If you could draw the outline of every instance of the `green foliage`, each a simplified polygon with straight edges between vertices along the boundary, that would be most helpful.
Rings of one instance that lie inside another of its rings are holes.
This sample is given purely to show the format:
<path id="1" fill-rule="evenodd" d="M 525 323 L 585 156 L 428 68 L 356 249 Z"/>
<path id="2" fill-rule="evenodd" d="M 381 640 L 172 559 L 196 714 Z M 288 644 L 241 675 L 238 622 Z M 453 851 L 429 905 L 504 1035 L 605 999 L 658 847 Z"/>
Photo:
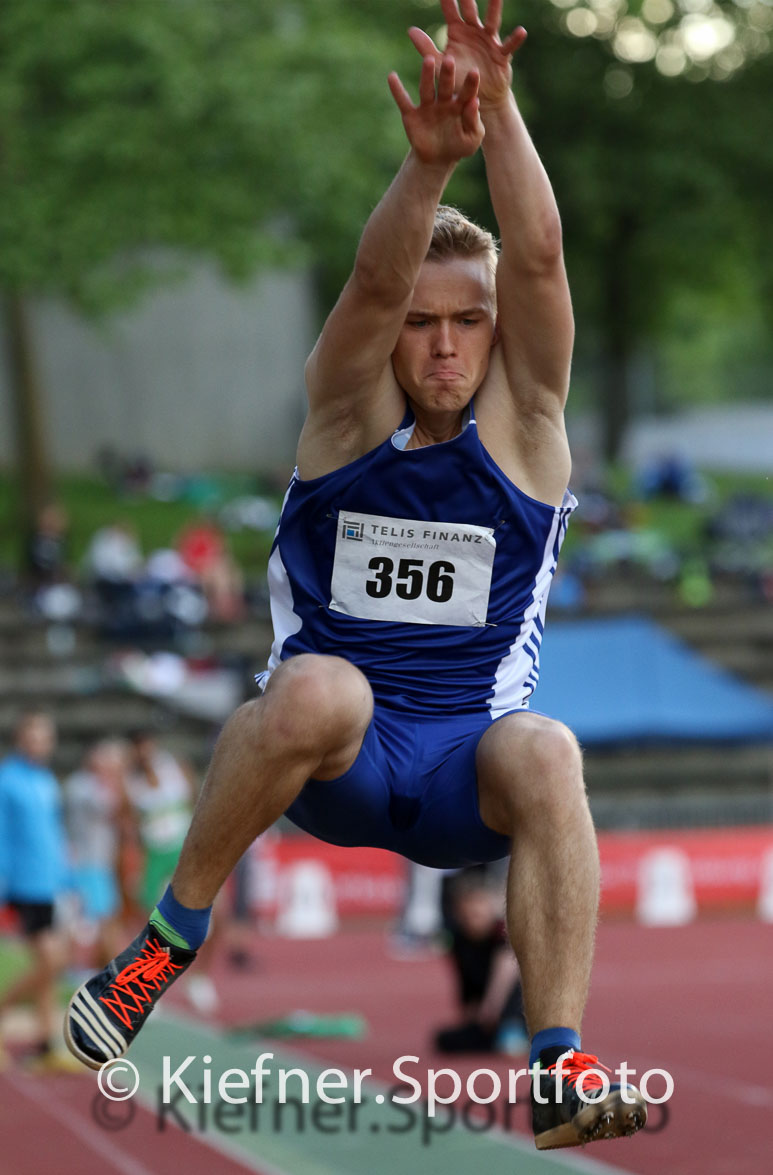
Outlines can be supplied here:
<path id="1" fill-rule="evenodd" d="M 167 248 L 213 253 L 232 276 L 243 277 L 260 264 L 297 259 L 296 238 L 313 246 L 323 265 L 345 246 L 353 247 L 360 225 L 403 147 L 385 81 L 386 62 L 401 58 L 342 0 L 279 6 L 260 0 L 25 0 L 7 0 L 0 10 L 0 55 L 4 63 L 0 85 L 0 286 L 8 290 L 61 293 L 94 310 L 131 297 L 145 282 L 158 280 L 157 253 L 149 265 L 147 252 Z"/>
<path id="2" fill-rule="evenodd" d="M 394 67 L 415 95 L 419 61 L 404 32 L 414 22 L 437 34 L 443 18 L 434 0 L 285 0 L 3 0 L 0 20 L 0 291 L 58 294 L 94 313 L 137 298 L 148 285 L 179 274 L 186 253 L 213 255 L 235 279 L 267 263 L 314 262 L 324 313 L 348 273 L 362 226 L 406 150 L 402 127 L 385 82 Z M 758 324 L 773 321 L 773 237 L 769 231 L 773 185 L 772 57 L 764 54 L 719 81 L 693 82 L 711 69 L 691 65 L 681 76 L 664 76 L 651 61 L 624 62 L 616 54 L 614 35 L 572 36 L 565 29 L 569 8 L 601 11 L 603 4 L 521 0 L 506 5 L 504 24 L 524 23 L 531 35 L 516 60 L 517 95 L 558 193 L 578 320 L 578 360 L 617 349 L 628 355 L 665 340 L 668 363 L 684 333 L 725 342 L 717 362 L 767 350 L 761 325 L 751 342 L 748 327 L 716 332 L 717 321 L 742 323 L 759 304 Z M 448 196 L 494 228 L 480 157 L 458 170 Z M 714 8 L 739 23 L 738 44 L 761 54 L 766 36 L 752 27 L 770 5 L 721 0 Z M 651 14 L 652 4 L 608 2 L 621 18 Z M 673 4 L 671 16 L 656 27 L 665 44 L 685 14 Z"/>
<path id="3" fill-rule="evenodd" d="M 578 309 L 597 323 L 601 319 L 610 269 L 624 266 L 631 318 L 639 337 L 660 333 L 669 323 L 668 291 L 685 284 L 723 284 L 728 260 L 737 261 L 739 247 L 748 261 L 751 243 L 738 230 L 744 211 L 734 176 L 728 173 L 725 145 L 717 136 L 717 111 L 730 102 L 736 110 L 734 83 L 696 85 L 681 77 L 663 77 L 648 63 L 633 67 L 616 61 L 606 40 L 544 36 L 541 29 L 524 50 L 520 70 L 529 98 L 530 127 L 558 193 L 564 222 L 567 253 Z M 535 16 L 541 13 L 548 27 L 559 21 L 558 9 L 529 0 Z"/>
<path id="4" fill-rule="evenodd" d="M 746 65 L 712 81 L 709 66 L 688 65 L 678 76 L 667 76 L 650 60 L 634 63 L 619 59 L 613 36 L 565 36 L 568 4 L 520 0 L 517 13 L 532 33 L 517 63 L 516 87 L 531 130 L 555 187 L 562 214 L 567 261 L 578 323 L 573 404 L 596 407 L 607 424 L 607 451 L 616 452 L 627 421 L 638 405 L 635 368 L 644 355 L 657 373 L 657 387 L 647 395 L 647 406 L 668 407 L 690 399 L 770 396 L 773 248 L 769 231 L 773 186 L 769 153 L 760 148 L 773 134 L 773 112 L 769 99 L 773 56 L 750 54 Z M 586 11 L 616 8 L 621 20 L 663 5 L 609 3 L 572 6 Z M 726 17 L 739 21 L 736 48 L 744 41 L 753 12 L 729 2 L 719 6 Z M 685 7 L 674 3 L 670 20 L 658 30 L 664 44 L 685 15 Z M 752 42 L 761 52 L 763 42 L 753 33 Z"/>
<path id="5" fill-rule="evenodd" d="M 183 498 L 165 502 L 149 496 L 128 496 L 117 493 L 98 477 L 67 475 L 57 479 L 54 496 L 64 509 L 69 519 L 68 555 L 71 568 L 78 570 L 91 538 L 98 528 L 112 524 L 118 519 L 130 523 L 136 532 L 142 551 L 147 555 L 157 549 L 171 546 L 182 529 L 200 514 L 200 506 Z M 0 475 L 0 568 L 7 569 L 19 566 L 21 540 L 16 520 L 18 512 L 17 488 L 9 477 Z M 251 578 L 263 578 L 274 533 L 243 529 L 228 536 L 228 544 L 233 555 Z M 232 475 L 215 479 L 219 494 L 218 505 L 255 489 L 252 479 Z M 278 512 L 280 498 L 276 498 Z"/>

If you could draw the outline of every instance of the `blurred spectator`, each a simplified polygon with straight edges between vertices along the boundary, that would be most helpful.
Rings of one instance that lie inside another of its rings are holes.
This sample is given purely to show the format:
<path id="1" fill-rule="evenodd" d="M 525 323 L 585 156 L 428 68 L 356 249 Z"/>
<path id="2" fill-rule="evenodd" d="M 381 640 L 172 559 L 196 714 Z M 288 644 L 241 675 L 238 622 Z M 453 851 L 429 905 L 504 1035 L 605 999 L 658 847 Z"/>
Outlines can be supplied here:
<path id="1" fill-rule="evenodd" d="M 196 790 L 191 772 L 170 752 L 160 747 L 154 734 L 148 730 L 137 730 L 130 735 L 131 748 L 127 781 L 127 793 L 136 818 L 138 835 L 144 858 L 139 897 L 141 907 L 153 908 L 163 894 L 171 879 L 190 821 Z M 211 933 L 198 955 L 203 967 L 187 979 L 186 990 L 191 1003 L 202 1013 L 213 1011 L 218 1003 L 217 993 L 207 969 L 211 964 L 216 922 L 213 920 Z"/>
<path id="2" fill-rule="evenodd" d="M 65 816 L 69 845 L 72 884 L 78 899 L 76 934 L 79 944 L 96 953 L 96 957 L 88 959 L 84 965 L 103 967 L 118 951 L 122 902 L 118 873 L 121 842 L 126 833 L 127 810 L 126 775 L 129 749 L 119 740 L 102 740 L 88 752 L 83 767 L 71 775 L 64 783 Z"/>
<path id="3" fill-rule="evenodd" d="M 426 951 L 434 952 L 437 948 L 439 936 L 443 926 L 442 902 L 441 897 L 445 871 L 406 861 L 407 874 L 402 906 L 396 928 L 390 939 L 391 952 L 397 957 L 410 957 Z"/>
<path id="4" fill-rule="evenodd" d="M 116 449 L 106 444 L 96 453 L 96 464 L 99 471 L 109 486 L 121 496 L 141 495 L 147 492 L 153 476 L 153 468 L 150 459 L 141 454 L 125 457 Z"/>
<path id="5" fill-rule="evenodd" d="M 67 885 L 66 840 L 58 781 L 48 767 L 56 742 L 56 728 L 51 718 L 43 712 L 29 711 L 22 715 L 14 730 L 14 750 L 0 765 L 0 895 L 14 911 L 31 956 L 28 968 L 0 995 L 0 1014 L 31 996 L 37 1019 L 36 1063 L 43 1069 L 70 1068 L 69 1063 L 52 1044 L 59 1036 L 59 1016 L 57 1012 L 57 982 L 66 962 L 64 938 L 54 925 L 55 904 Z"/>
<path id="6" fill-rule="evenodd" d="M 223 916 L 229 916 L 226 905 L 227 898 L 231 897 L 231 908 L 230 912 L 228 960 L 231 966 L 240 970 L 251 970 L 256 964 L 251 949 L 254 922 L 250 909 L 251 885 L 251 872 L 255 849 L 254 844 L 238 861 L 232 873 L 230 890 L 223 899 Z"/>
<path id="7" fill-rule="evenodd" d="M 127 795 L 134 815 L 139 840 L 145 858 L 139 896 L 140 906 L 152 908 L 161 896 L 173 873 L 191 817 L 195 790 L 191 775 L 170 752 L 160 747 L 154 734 L 147 730 L 138 730 L 131 733 L 127 775 Z"/>
<path id="8" fill-rule="evenodd" d="M 504 918 L 504 888 L 482 869 L 475 868 L 463 871 L 447 880 L 448 894 L 449 957 L 454 970 L 461 1016 L 458 1023 L 436 1031 L 435 1045 L 439 1052 L 452 1053 L 496 1051 L 511 1054 L 527 1051 L 529 1040 L 524 1019 L 518 966 L 508 941 Z"/>
<path id="9" fill-rule="evenodd" d="M 769 601 L 773 596 L 773 500 L 758 492 L 735 492 L 714 514 L 706 525 L 706 545 L 709 551 L 711 572 L 716 576 L 739 576 L 747 583 L 758 598 Z"/>
<path id="10" fill-rule="evenodd" d="M 771 542 L 773 535 L 773 501 L 759 494 L 751 493 L 734 493 L 723 505 L 709 522 L 707 528 L 708 537 L 718 544 L 726 544 L 746 553 L 747 557 L 756 550 Z"/>
<path id="11" fill-rule="evenodd" d="M 60 504 L 51 502 L 40 510 L 27 540 L 25 555 L 25 571 L 28 587 L 33 592 L 59 583 L 69 578 L 67 566 L 67 546 L 69 526 L 69 520 L 66 512 Z"/>
<path id="12" fill-rule="evenodd" d="M 77 616 L 81 608 L 81 594 L 69 580 L 70 576 L 67 560 L 67 543 L 69 527 L 69 519 L 63 507 L 56 503 L 50 503 L 39 512 L 34 528 L 28 537 L 25 553 L 25 585 L 37 612 L 55 627 L 66 624 Z"/>
<path id="13" fill-rule="evenodd" d="M 681 569 L 678 587 L 678 594 L 681 601 L 689 607 L 700 608 L 707 606 L 712 601 L 714 594 L 714 589 L 709 569 L 705 560 L 696 557 L 685 561 Z"/>
<path id="14" fill-rule="evenodd" d="M 84 570 L 95 589 L 101 603 L 106 607 L 122 606 L 127 598 L 132 598 L 143 569 L 143 558 L 135 529 L 129 522 L 117 521 L 112 524 L 98 529 L 92 536 L 84 558 Z"/>
<path id="15" fill-rule="evenodd" d="M 100 622 L 103 635 L 111 639 L 129 643 L 137 643 L 173 640 L 181 634 L 200 625 L 208 615 L 207 602 L 195 576 L 176 551 L 170 548 L 156 549 L 144 563 L 133 529 L 124 523 L 116 523 L 94 534 L 85 565 L 94 575 L 94 585 L 100 606 Z"/>
<path id="16" fill-rule="evenodd" d="M 123 471 L 122 482 L 123 492 L 128 496 L 137 496 L 147 493 L 152 482 L 153 476 L 153 464 L 149 457 L 143 454 L 136 454 L 126 460 Z"/>
<path id="17" fill-rule="evenodd" d="M 120 492 L 123 469 L 123 461 L 118 451 L 112 445 L 106 444 L 98 449 L 95 455 L 95 464 L 98 472 L 110 488 L 116 492 Z"/>
<path id="18" fill-rule="evenodd" d="M 169 629 L 170 635 L 174 635 L 182 628 L 196 627 L 204 622 L 208 613 L 208 607 L 196 577 L 176 550 L 169 548 L 161 548 L 152 552 L 146 563 L 140 607 L 143 616 L 150 621 L 156 616 L 156 611 L 160 609 L 160 617 Z"/>
<path id="19" fill-rule="evenodd" d="M 580 521 L 585 533 L 601 533 L 608 530 L 614 530 L 622 528 L 624 524 L 623 512 L 619 504 L 604 489 L 594 482 L 576 492 L 581 495 L 582 509 L 582 515 Z"/>
<path id="20" fill-rule="evenodd" d="M 227 549 L 225 536 L 216 522 L 212 518 L 201 517 L 183 530 L 178 538 L 177 549 L 185 565 L 192 571 L 199 581 L 205 594 L 211 615 L 217 620 L 228 622 L 240 619 L 244 613 L 244 586 L 241 571 Z"/>
<path id="21" fill-rule="evenodd" d="M 704 479 L 687 458 L 677 453 L 662 455 L 651 460 L 642 470 L 639 475 L 639 491 L 645 500 L 656 498 L 669 498 L 696 504 L 703 504 L 708 499 L 708 488 Z"/>

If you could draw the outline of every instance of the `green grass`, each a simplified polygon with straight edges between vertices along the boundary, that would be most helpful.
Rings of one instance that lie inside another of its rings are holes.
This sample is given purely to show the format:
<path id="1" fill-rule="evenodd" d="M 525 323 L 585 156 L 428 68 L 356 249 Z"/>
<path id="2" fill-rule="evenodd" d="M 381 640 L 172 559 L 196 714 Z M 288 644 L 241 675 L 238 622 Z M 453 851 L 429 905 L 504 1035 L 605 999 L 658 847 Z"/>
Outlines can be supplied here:
<path id="1" fill-rule="evenodd" d="M 0 939 L 0 993 L 4 992 L 11 984 L 27 970 L 31 963 L 32 957 L 29 949 L 23 940 L 19 938 L 4 935 Z M 67 1004 L 72 995 L 76 985 L 67 975 L 63 975 L 57 983 L 57 998 L 63 1007 Z M 31 1005 L 31 998 L 24 1001 L 24 1005 Z"/>
<path id="2" fill-rule="evenodd" d="M 91 537 L 98 528 L 120 519 L 132 524 L 136 529 L 142 550 L 146 555 L 159 548 L 173 545 L 178 532 L 204 510 L 217 507 L 235 497 L 256 493 L 254 479 L 239 475 L 203 477 L 192 484 L 185 498 L 173 501 L 160 501 L 144 496 L 121 496 L 95 476 L 67 475 L 57 478 L 53 497 L 65 507 L 70 520 L 69 557 L 71 566 L 78 569 Z M 20 544 L 17 489 L 9 474 L 0 474 L 0 566 L 13 569 L 19 566 Z M 232 553 L 251 579 L 264 575 L 273 534 L 245 529 L 228 535 L 228 542 Z M 279 501 L 277 494 L 268 494 L 274 501 Z"/>
<path id="3" fill-rule="evenodd" d="M 769 475 L 702 471 L 710 490 L 709 500 L 703 504 L 696 505 L 670 499 L 655 499 L 645 502 L 637 497 L 629 472 L 620 468 L 610 470 L 607 481 L 608 489 L 618 503 L 623 505 L 626 522 L 632 530 L 657 532 L 673 549 L 684 555 L 705 553 L 705 525 L 729 499 L 739 493 L 752 494 L 773 500 L 773 477 Z M 569 528 L 569 534 L 575 543 L 582 542 L 581 527 Z M 580 508 L 579 519 L 581 524 L 582 513 Z"/>
<path id="4" fill-rule="evenodd" d="M 25 970 L 29 963 L 29 956 L 21 943 L 4 937 L 0 942 L 0 992 L 10 985 Z"/>

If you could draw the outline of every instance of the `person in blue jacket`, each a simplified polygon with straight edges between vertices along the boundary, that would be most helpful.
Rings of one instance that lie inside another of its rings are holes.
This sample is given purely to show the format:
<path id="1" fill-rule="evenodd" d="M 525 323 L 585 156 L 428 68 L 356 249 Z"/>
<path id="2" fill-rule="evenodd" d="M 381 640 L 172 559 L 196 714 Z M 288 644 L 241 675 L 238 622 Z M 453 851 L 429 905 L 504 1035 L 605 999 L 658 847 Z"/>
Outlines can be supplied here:
<path id="1" fill-rule="evenodd" d="M 31 953 L 30 965 L 0 995 L 0 1015 L 12 1006 L 31 996 L 38 1019 L 38 1052 L 43 1056 L 55 1051 L 54 1043 L 59 1033 L 55 985 L 65 963 L 65 941 L 54 925 L 55 902 L 67 885 L 67 845 L 59 783 L 49 766 L 57 738 L 55 723 L 46 712 L 30 711 L 23 713 L 15 725 L 12 751 L 0 764 L 0 901 L 12 909 Z"/>

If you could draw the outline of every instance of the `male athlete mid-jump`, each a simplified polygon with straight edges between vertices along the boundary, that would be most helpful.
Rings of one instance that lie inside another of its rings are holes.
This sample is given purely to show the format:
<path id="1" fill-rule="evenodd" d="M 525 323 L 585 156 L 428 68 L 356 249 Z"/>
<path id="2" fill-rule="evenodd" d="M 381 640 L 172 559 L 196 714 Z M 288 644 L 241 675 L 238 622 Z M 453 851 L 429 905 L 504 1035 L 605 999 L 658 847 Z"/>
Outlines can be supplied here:
<path id="1" fill-rule="evenodd" d="M 525 1009 L 532 1041 L 534 1133 L 540 1149 L 633 1133 L 647 1119 L 644 1098 L 632 1085 L 609 1085 L 595 1057 L 581 1050 L 580 1026 L 591 969 L 599 890 L 598 856 L 577 741 L 562 723 L 530 712 L 548 592 L 574 499 L 567 489 L 570 461 L 563 416 L 574 335 L 557 203 L 513 97 L 511 59 L 526 37 L 522 28 L 500 39 L 502 0 L 491 0 L 484 21 L 472 0 L 440 0 L 449 33 L 445 53 L 419 28 L 408 33 L 423 59 L 417 105 L 394 73 L 388 80 L 411 147 L 402 167 L 365 227 L 353 271 L 307 363 L 308 413 L 268 567 L 275 641 L 259 698 L 239 708 L 222 732 L 174 877 L 142 933 L 109 967 L 83 985 L 71 1002 L 66 1031 L 71 1050 L 93 1068 L 125 1051 L 162 991 L 189 965 L 205 935 L 210 905 L 249 843 L 284 812 L 303 829 L 334 844 L 383 846 L 429 866 L 459 866 L 511 856 L 507 913 L 510 938 L 520 963 Z M 440 201 L 455 165 L 482 147 L 501 243 Z"/>

